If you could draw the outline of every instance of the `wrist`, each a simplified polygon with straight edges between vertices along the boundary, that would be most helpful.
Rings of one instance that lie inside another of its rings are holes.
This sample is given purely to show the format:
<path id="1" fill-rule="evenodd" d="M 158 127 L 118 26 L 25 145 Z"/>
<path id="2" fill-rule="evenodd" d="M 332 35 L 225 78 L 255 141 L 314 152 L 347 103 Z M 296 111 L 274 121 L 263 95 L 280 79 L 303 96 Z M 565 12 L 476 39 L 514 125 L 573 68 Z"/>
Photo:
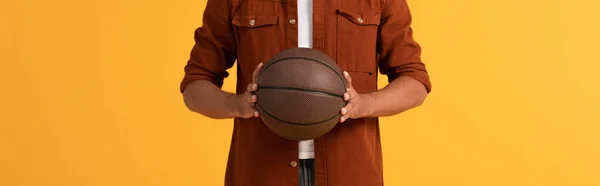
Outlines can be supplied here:
<path id="1" fill-rule="evenodd" d="M 374 114 L 376 109 L 375 105 L 376 107 L 375 101 L 376 101 L 375 97 L 371 94 L 372 93 L 362 94 L 363 99 L 365 112 L 365 116 L 363 117 L 375 117 Z"/>
<path id="2" fill-rule="evenodd" d="M 226 99 L 226 103 L 225 106 L 229 116 L 234 117 L 232 118 L 240 117 L 241 114 L 240 113 L 238 107 L 239 109 L 239 103 L 240 95 L 236 94 L 229 94 Z"/>

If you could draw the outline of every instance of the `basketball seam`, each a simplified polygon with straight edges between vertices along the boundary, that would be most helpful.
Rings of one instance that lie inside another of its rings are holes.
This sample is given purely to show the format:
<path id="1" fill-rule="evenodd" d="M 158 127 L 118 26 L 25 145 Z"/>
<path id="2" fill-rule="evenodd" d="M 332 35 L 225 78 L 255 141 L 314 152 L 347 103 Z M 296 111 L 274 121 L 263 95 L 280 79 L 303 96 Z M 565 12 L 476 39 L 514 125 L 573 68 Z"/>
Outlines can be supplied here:
<path id="1" fill-rule="evenodd" d="M 345 79 L 339 74 L 336 71 L 333 67 L 326 63 L 318 59 L 309 58 L 307 57 L 296 56 L 292 56 L 290 57 L 285 57 L 272 62 L 267 64 L 259 73 L 258 77 L 260 77 L 260 73 L 261 74 L 268 69 L 268 68 L 281 61 L 291 59 L 303 59 L 320 63 L 324 65 L 334 72 L 336 75 L 337 76 L 342 80 L 345 91 L 347 88 Z"/>
<path id="2" fill-rule="evenodd" d="M 268 89 L 285 90 L 289 90 L 303 92 L 314 93 L 319 94 L 323 94 L 335 97 L 342 97 L 343 99 L 343 95 L 341 95 L 333 93 L 316 90 L 299 88 L 288 87 L 274 86 L 259 86 L 258 89 Z"/>
<path id="3" fill-rule="evenodd" d="M 335 115 L 334 116 L 322 121 L 310 123 L 301 123 L 286 121 L 277 117 L 273 115 L 269 112 L 257 102 L 254 103 L 263 110 L 266 114 L 275 119 L 281 122 L 283 122 L 294 125 L 309 126 L 317 125 L 330 120 L 334 118 L 339 116 L 340 114 L 339 112 Z"/>

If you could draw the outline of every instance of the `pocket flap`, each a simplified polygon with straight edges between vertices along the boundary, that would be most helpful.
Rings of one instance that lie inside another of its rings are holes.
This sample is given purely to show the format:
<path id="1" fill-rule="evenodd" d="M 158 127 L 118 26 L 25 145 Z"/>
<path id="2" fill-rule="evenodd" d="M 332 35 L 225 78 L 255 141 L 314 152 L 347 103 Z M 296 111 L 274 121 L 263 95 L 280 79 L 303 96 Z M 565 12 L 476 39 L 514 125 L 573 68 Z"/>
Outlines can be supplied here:
<path id="1" fill-rule="evenodd" d="M 273 25 L 277 24 L 278 19 L 278 15 L 262 15 L 256 14 L 258 15 L 246 14 L 235 14 L 231 23 L 237 26 L 246 27 L 259 27 L 264 26 Z"/>
<path id="2" fill-rule="evenodd" d="M 379 12 L 371 10 L 364 11 L 358 10 L 346 10 L 338 9 L 338 14 L 346 18 L 352 22 L 358 25 L 379 25 L 381 16 Z"/>

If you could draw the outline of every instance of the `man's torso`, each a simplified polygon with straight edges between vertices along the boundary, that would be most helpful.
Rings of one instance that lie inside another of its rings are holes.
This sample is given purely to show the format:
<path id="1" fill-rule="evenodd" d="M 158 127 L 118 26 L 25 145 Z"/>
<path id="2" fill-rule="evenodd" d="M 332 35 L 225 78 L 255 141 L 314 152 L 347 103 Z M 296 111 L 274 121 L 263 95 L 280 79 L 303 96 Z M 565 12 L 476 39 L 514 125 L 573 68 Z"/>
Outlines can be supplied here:
<path id="1" fill-rule="evenodd" d="M 312 48 L 322 51 L 332 57 L 342 69 L 348 71 L 352 77 L 356 90 L 362 94 L 377 90 L 377 56 L 376 47 L 381 8 L 381 0 L 314 0 L 312 10 Z M 298 27 L 306 19 L 299 18 L 297 0 L 249 0 L 239 1 L 233 0 L 231 4 L 232 22 L 236 43 L 238 71 L 238 92 L 243 92 L 250 81 L 252 72 L 258 63 L 265 62 L 273 55 L 288 48 L 302 46 L 303 40 L 298 38 L 301 31 Z M 326 135 L 314 140 L 315 172 L 316 185 L 322 186 L 382 185 L 382 163 L 377 118 L 363 118 L 346 122 L 337 126 Z M 275 135 L 258 118 L 246 119 L 237 118 L 235 122 L 226 180 L 227 185 L 297 186 L 298 142 L 286 140 Z"/>

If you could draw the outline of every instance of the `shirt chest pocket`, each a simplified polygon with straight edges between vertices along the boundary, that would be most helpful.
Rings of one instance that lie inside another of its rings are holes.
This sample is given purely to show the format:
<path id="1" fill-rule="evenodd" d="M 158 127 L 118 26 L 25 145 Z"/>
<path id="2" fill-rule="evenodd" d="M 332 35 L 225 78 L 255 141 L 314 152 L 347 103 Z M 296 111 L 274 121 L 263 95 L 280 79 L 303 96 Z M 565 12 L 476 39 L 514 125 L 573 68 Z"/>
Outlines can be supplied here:
<path id="1" fill-rule="evenodd" d="M 368 73 L 370 75 L 376 74 L 377 64 L 377 54 L 376 50 L 377 44 L 378 27 L 380 23 L 380 14 L 378 11 L 370 10 L 347 10 L 339 9 L 337 12 L 337 23 L 336 28 L 337 36 L 336 40 L 337 50 L 337 61 L 342 69 L 352 72 L 361 72 Z"/>
<path id="2" fill-rule="evenodd" d="M 237 61 L 243 74 L 251 74 L 258 64 L 262 62 L 266 62 L 274 52 L 278 51 L 279 45 L 277 37 L 282 34 L 281 30 L 278 26 L 278 15 L 259 12 L 244 12 L 235 13 L 231 22 L 232 24 L 236 39 L 237 51 L 238 57 Z"/>

